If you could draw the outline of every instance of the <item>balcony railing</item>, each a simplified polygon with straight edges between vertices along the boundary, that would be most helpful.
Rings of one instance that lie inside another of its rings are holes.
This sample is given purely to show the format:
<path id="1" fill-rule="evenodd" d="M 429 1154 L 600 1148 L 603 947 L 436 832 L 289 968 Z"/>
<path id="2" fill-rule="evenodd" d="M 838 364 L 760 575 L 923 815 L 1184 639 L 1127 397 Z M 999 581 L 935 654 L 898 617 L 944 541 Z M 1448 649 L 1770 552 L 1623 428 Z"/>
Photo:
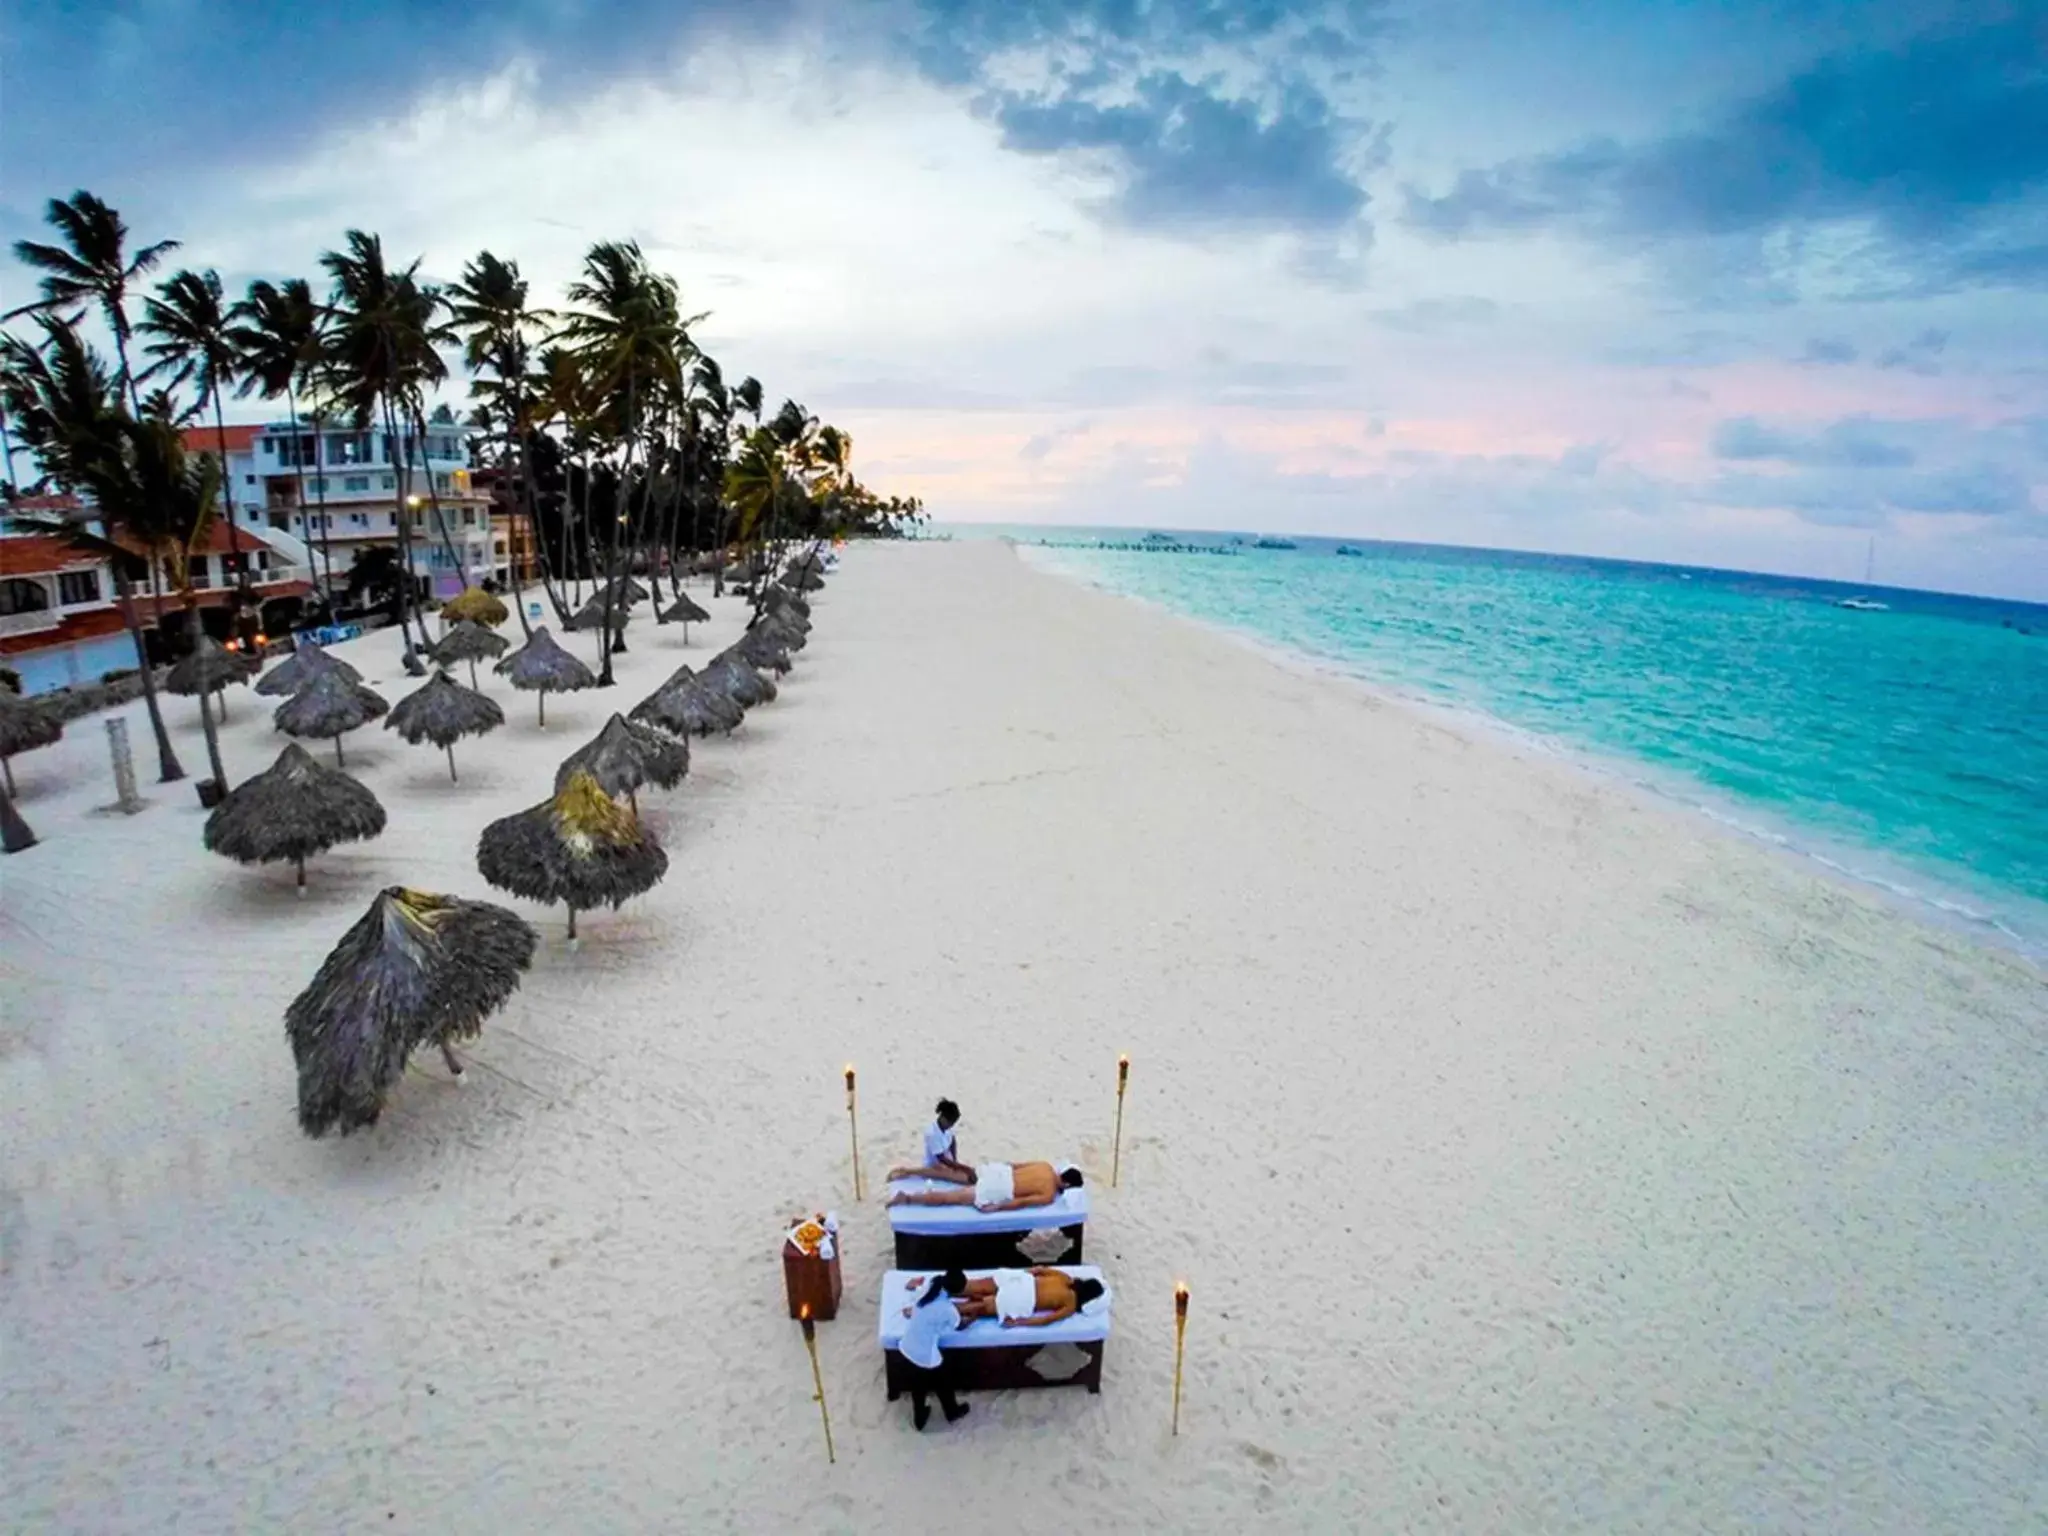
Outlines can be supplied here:
<path id="1" fill-rule="evenodd" d="M 0 637 L 7 637 L 47 632 L 58 628 L 62 621 L 62 613 L 53 609 L 33 610 L 0 616 Z"/>

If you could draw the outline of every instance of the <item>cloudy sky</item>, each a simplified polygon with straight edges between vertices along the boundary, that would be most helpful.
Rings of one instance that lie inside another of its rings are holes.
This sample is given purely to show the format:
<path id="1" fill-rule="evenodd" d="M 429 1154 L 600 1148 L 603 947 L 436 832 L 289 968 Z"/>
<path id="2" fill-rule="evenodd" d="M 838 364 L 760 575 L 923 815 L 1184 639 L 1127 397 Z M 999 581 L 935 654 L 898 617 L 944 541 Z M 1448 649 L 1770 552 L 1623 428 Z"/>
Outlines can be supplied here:
<path id="1" fill-rule="evenodd" d="M 720 360 L 849 429 L 870 484 L 922 495 L 939 519 L 1247 528 L 1518 546 L 1859 577 L 1874 535 L 1879 579 L 2048 599 L 2048 9 L 2038 0 L 1345 0 L 1301 7 L 1268 0 L 917 0 L 709 4 L 537 0 L 312 6 L 165 0 L 11 0 L 0 45 L 0 237 L 38 236 L 43 201 L 84 185 L 228 280 L 304 273 L 354 225 L 443 278 L 488 246 L 555 291 L 594 239 L 631 236 L 679 280 Z M 28 298 L 21 270 L 0 260 L 0 300 Z"/>

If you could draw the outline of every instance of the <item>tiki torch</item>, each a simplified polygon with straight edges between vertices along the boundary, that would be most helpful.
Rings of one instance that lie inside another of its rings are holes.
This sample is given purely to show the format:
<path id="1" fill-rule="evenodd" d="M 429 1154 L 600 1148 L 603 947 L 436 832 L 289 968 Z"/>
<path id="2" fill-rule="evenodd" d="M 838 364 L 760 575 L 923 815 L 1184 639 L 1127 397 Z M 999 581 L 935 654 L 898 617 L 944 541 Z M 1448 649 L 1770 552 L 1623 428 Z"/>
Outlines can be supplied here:
<path id="1" fill-rule="evenodd" d="M 814 1383 L 814 1397 L 819 1405 L 829 1463 L 837 1464 L 828 1409 L 825 1398 L 815 1336 L 815 1324 L 811 1316 L 810 1304 L 806 1302 L 800 1307 L 800 1323 L 813 1369 Z"/>
<path id="2" fill-rule="evenodd" d="M 1172 1416 L 1172 1434 L 1177 1437 L 1182 1388 L 1183 1359 L 1189 1297 L 1189 1286 L 1184 1281 L 1176 1283 L 1175 1296 L 1176 1354 L 1174 1377 Z"/>
<path id="3" fill-rule="evenodd" d="M 1113 1146 L 1112 1187 L 1117 1187 L 1120 1174 L 1121 1125 L 1130 1068 L 1130 1058 L 1127 1053 L 1119 1054 L 1117 1068 L 1117 1097 Z"/>
<path id="4" fill-rule="evenodd" d="M 856 1093 L 856 1073 L 853 1064 L 848 1063 L 844 1070 L 852 1149 L 854 1190 L 856 1201 L 863 1200 L 863 1191 L 858 1139 Z"/>

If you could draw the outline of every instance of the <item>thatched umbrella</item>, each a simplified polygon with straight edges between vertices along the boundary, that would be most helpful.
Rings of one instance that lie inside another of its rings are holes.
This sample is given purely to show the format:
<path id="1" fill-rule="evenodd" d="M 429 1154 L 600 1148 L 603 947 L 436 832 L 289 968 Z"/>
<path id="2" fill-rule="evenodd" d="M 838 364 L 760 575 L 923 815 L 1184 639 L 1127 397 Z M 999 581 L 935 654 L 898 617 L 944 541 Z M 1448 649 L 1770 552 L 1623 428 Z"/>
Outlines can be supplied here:
<path id="1" fill-rule="evenodd" d="M 678 784 L 689 771 L 689 751 L 687 738 L 649 724 L 635 722 L 615 713 L 596 738 L 561 763 L 554 785 L 560 792 L 577 772 L 589 773 L 609 795 L 627 794 L 637 812 L 637 788 L 648 782 L 665 789 Z"/>
<path id="2" fill-rule="evenodd" d="M 628 574 L 611 585 L 615 606 L 622 604 L 628 605 L 647 600 L 650 595 L 648 589 Z M 601 588 L 599 596 L 603 595 Z"/>
<path id="3" fill-rule="evenodd" d="M 338 670 L 321 671 L 273 713 L 275 728 L 297 737 L 333 737 L 339 765 L 345 761 L 340 736 L 384 714 L 388 709 L 388 702 L 371 689 L 342 675 Z"/>
<path id="4" fill-rule="evenodd" d="M 504 624 L 510 616 L 510 609 L 500 598 L 480 587 L 469 587 L 442 605 L 441 614 L 452 626 L 466 622 L 494 628 Z"/>
<path id="5" fill-rule="evenodd" d="M 439 666 L 446 667 L 460 661 L 468 662 L 472 678 L 472 689 L 477 686 L 476 663 L 480 660 L 492 660 L 504 654 L 510 642 L 474 619 L 463 619 L 454 625 L 432 649 L 431 658 Z M 481 591 L 472 587 L 471 592 Z"/>
<path id="6" fill-rule="evenodd" d="M 603 594 L 599 593 L 590 598 L 568 621 L 568 626 L 572 631 L 581 632 L 598 628 L 607 621 Z M 608 615 L 613 632 L 623 630 L 630 617 L 629 606 L 615 595 Z"/>
<path id="7" fill-rule="evenodd" d="M 412 1051 L 430 1042 L 438 1046 L 451 1072 L 462 1074 L 451 1044 L 479 1034 L 483 1020 L 515 992 L 538 944 L 535 930 L 517 915 L 496 905 L 393 887 L 383 890 L 323 962 L 310 985 L 290 1005 L 284 1018 L 298 1068 L 298 1114 L 302 1129 L 314 1138 L 338 1127 L 344 1135 L 376 1122 Z"/>
<path id="8" fill-rule="evenodd" d="M 548 692 L 586 689 L 596 686 L 596 677 L 586 665 L 563 649 L 543 625 L 536 629 L 524 645 L 497 663 L 495 670 L 507 676 L 515 688 L 539 692 L 539 724 L 545 726 L 545 697 Z"/>
<path id="9" fill-rule="evenodd" d="M 10 797 L 16 794 L 10 760 L 13 755 L 53 744 L 62 737 L 63 724 L 54 713 L 43 706 L 21 698 L 8 690 L 0 689 L 0 777 L 4 777 L 5 789 Z"/>
<path id="10" fill-rule="evenodd" d="M 208 816 L 203 835 L 204 847 L 246 864 L 291 861 L 296 865 L 298 893 L 305 893 L 305 859 L 337 844 L 375 837 L 386 827 L 386 813 L 370 789 L 338 769 L 327 768 L 296 743 L 288 744 L 271 768 L 248 779 L 227 794 Z"/>
<path id="11" fill-rule="evenodd" d="M 399 702 L 385 719 L 384 728 L 397 730 L 412 745 L 427 739 L 445 750 L 452 782 L 458 780 L 451 744 L 461 736 L 486 732 L 504 723 L 504 712 L 495 701 L 452 680 L 446 672 L 436 671 L 426 684 Z"/>
<path id="12" fill-rule="evenodd" d="M 715 658 L 700 675 L 707 686 L 724 694 L 745 708 L 773 701 L 777 694 L 776 685 L 758 672 L 743 658 L 728 649 Z"/>
<path id="13" fill-rule="evenodd" d="M 658 618 L 661 623 L 681 622 L 684 626 L 684 638 L 687 643 L 687 626 L 693 622 L 708 622 L 712 615 L 686 594 L 679 594 L 675 602 L 667 609 L 659 613 Z"/>
<path id="14" fill-rule="evenodd" d="M 707 735 L 714 731 L 729 733 L 743 721 L 743 708 L 725 695 L 711 688 L 686 669 L 638 705 L 631 711 L 631 718 L 652 724 L 675 735 Z"/>
<path id="15" fill-rule="evenodd" d="M 176 695 L 201 697 L 204 709 L 204 695 L 220 695 L 220 720 L 226 721 L 225 690 L 230 685 L 247 685 L 261 664 L 229 650 L 210 636 L 201 635 L 194 649 L 170 668 L 164 683 L 166 690 Z"/>
<path id="16" fill-rule="evenodd" d="M 310 641 L 301 641 L 293 653 L 256 682 L 254 691 L 265 696 L 287 696 L 298 692 L 314 675 L 327 670 L 338 670 L 345 679 L 351 682 L 360 682 L 360 674 L 353 666 Z"/>
<path id="17" fill-rule="evenodd" d="M 793 660 L 786 642 L 779 635 L 763 630 L 753 630 L 748 632 L 730 648 L 729 652 L 764 673 L 771 670 L 780 675 L 785 675 L 793 668 Z"/>
<path id="18" fill-rule="evenodd" d="M 655 886 L 665 875 L 669 860 L 657 840 L 644 829 L 634 811 L 612 799 L 589 773 L 578 771 L 549 801 L 489 824 L 478 841 L 478 867 L 489 884 L 536 901 L 568 905 L 568 937 L 574 942 L 576 911 L 604 905 L 615 907 Z"/>
<path id="19" fill-rule="evenodd" d="M 771 585 L 763 595 L 763 605 L 765 610 L 772 613 L 783 612 L 792 612 L 808 624 L 811 613 L 811 606 L 808 600 L 787 586 L 778 583 Z"/>

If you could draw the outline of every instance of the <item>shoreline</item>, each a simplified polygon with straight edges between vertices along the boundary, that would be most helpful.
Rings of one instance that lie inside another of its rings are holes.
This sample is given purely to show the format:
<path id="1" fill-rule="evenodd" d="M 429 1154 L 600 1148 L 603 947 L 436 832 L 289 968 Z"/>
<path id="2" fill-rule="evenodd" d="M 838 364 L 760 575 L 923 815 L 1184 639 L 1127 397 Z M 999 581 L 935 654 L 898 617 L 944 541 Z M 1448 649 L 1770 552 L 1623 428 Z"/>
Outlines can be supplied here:
<path id="1" fill-rule="evenodd" d="M 1530 763 L 1557 764 L 1640 797 L 1644 803 L 1708 825 L 1744 846 L 1776 855 L 1894 913 L 2001 958 L 2017 961 L 2036 978 L 2048 985 L 2048 905 L 2011 890 L 1979 891 L 1873 847 L 1780 817 L 1674 769 L 1666 770 L 1618 750 L 1583 744 L 1523 726 L 1470 703 L 1445 701 L 1368 674 L 1357 662 L 1296 647 L 1245 628 L 1195 614 L 1031 555 L 1032 544 L 1001 536 L 1025 566 L 1056 579 L 1077 583 L 1244 647 L 1288 671 L 1333 680 L 1466 738 Z M 2012 928 L 1988 905 L 2004 900 L 2041 921 L 2040 933 Z"/>

